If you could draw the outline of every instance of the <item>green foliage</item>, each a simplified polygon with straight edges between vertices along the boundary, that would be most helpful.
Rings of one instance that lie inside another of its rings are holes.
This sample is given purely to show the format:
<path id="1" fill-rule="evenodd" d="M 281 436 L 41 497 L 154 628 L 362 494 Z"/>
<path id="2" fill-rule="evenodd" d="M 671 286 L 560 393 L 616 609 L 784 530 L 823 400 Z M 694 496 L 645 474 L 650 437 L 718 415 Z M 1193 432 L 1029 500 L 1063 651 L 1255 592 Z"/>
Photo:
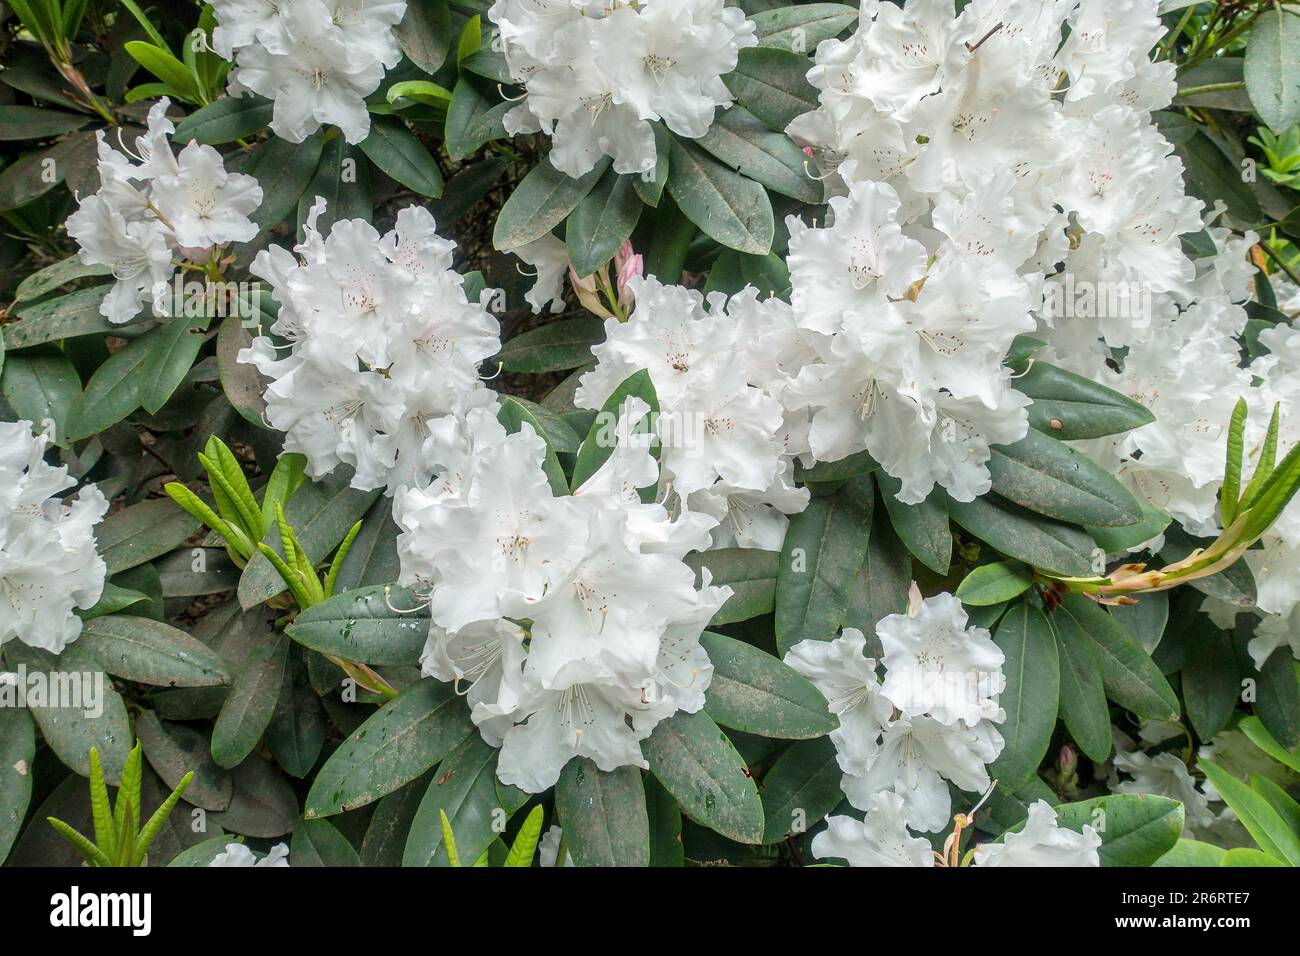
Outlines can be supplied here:
<path id="1" fill-rule="evenodd" d="M 193 771 L 187 773 L 151 817 L 141 825 L 143 806 L 141 797 L 142 750 L 138 742 L 129 755 L 115 799 L 111 804 L 97 748 L 89 750 L 90 796 L 94 827 L 94 839 L 87 838 L 63 821 L 50 816 L 47 821 L 55 830 L 77 849 L 90 867 L 136 867 L 146 865 L 147 854 L 168 816 L 192 781 Z"/>

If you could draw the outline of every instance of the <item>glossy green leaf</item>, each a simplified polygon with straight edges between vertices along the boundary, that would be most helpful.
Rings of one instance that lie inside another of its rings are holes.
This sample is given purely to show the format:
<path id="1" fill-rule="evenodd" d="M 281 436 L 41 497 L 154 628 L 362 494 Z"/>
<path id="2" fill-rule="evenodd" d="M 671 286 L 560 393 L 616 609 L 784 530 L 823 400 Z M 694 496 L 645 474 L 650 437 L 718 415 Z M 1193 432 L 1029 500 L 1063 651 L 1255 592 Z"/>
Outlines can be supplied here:
<path id="1" fill-rule="evenodd" d="M 683 812 L 695 822 L 737 842 L 754 844 L 761 843 L 764 830 L 763 808 L 756 787 L 735 747 L 709 716 L 703 711 L 693 714 L 681 711 L 659 724 L 641 746 L 653 774 L 678 802 Z"/>
<path id="2" fill-rule="evenodd" d="M 1006 713 L 1006 720 L 998 726 L 1005 743 L 1000 755 L 990 766 L 990 774 L 1002 784 L 1014 790 L 1033 776 L 1047 751 L 1055 725 L 1059 706 L 1060 670 L 1057 643 L 1045 615 L 1027 602 L 1022 601 L 1007 612 L 998 626 L 994 640 L 1005 656 L 1003 667 L 1007 685 L 999 697 L 999 703 Z"/>
<path id="3" fill-rule="evenodd" d="M 574 758 L 565 767 L 555 788 L 555 806 L 571 858 L 577 866 L 650 866 L 650 826 L 641 772 L 636 767 L 623 767 L 608 772 L 600 770 L 587 758 Z"/>
<path id="4" fill-rule="evenodd" d="M 874 500 L 874 486 L 870 476 L 853 479 L 834 495 L 812 499 L 806 509 L 790 519 L 777 570 L 775 605 L 776 642 L 782 654 L 804 639 L 834 640 L 847 612 L 859 574 L 866 558 Z"/>
<path id="5" fill-rule="evenodd" d="M 387 795 L 424 772 L 475 731 L 466 705 L 448 684 L 426 679 L 416 682 L 378 710 L 346 739 L 320 769 L 306 800 L 306 816 L 328 816 L 365 805 Z"/>
<path id="6" fill-rule="evenodd" d="M 705 632 L 699 639 L 713 666 L 713 675 L 706 694 L 705 711 L 722 726 L 770 738 L 789 739 L 807 739 L 824 735 L 838 727 L 838 721 L 829 713 L 826 698 L 807 679 L 779 659 L 751 645 L 714 632 Z"/>
<path id="7" fill-rule="evenodd" d="M 670 137 L 670 168 L 666 189 L 682 213 L 704 233 L 724 246 L 755 255 L 765 255 L 770 251 L 775 231 L 774 215 L 770 201 L 763 187 L 716 160 L 694 144 Z"/>

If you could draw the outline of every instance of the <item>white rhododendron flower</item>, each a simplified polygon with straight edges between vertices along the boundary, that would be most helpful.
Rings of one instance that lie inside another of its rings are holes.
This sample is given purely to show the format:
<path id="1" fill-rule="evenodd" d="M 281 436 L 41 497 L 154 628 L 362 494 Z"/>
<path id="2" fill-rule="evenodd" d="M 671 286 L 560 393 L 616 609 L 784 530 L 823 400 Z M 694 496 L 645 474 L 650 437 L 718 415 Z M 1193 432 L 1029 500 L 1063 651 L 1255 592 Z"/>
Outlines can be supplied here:
<path id="1" fill-rule="evenodd" d="M 1007 833 L 999 843 L 983 843 L 976 847 L 973 862 L 975 866 L 996 867 L 1100 867 L 1098 850 L 1103 840 L 1093 826 L 1086 824 L 1077 832 L 1058 825 L 1056 812 L 1045 800 L 1039 800 L 1028 807 L 1028 819 L 1021 830 Z"/>
<path id="2" fill-rule="evenodd" d="M 136 139 L 137 153 L 130 155 L 111 148 L 103 131 L 97 131 L 100 190 L 82 199 L 66 223 L 68 235 L 78 243 L 78 255 L 84 264 L 108 267 L 116 281 L 99 306 L 100 313 L 116 324 L 132 320 L 148 303 L 154 315 L 167 316 L 180 311 L 171 296 L 176 257 L 205 260 L 226 243 L 251 241 L 259 230 L 249 217 L 261 205 L 263 190 L 251 175 L 226 172 L 222 156 L 210 146 L 190 143 L 173 156 L 170 139 L 175 127 L 165 114 L 171 103 L 165 96 L 149 109 L 147 132 Z"/>
<path id="3" fill-rule="evenodd" d="M 101 599 L 107 566 L 96 550 L 94 526 L 104 515 L 109 504 L 94 484 L 83 485 L 73 498 L 55 497 L 76 484 L 65 467 L 48 465 L 43 459 L 51 440 L 47 433 L 34 434 L 30 421 L 0 422 L 0 646 L 11 640 L 57 654 L 80 635 L 83 621 L 73 611 L 89 609 Z"/>
<path id="4" fill-rule="evenodd" d="M 832 816 L 827 819 L 827 829 L 817 834 L 812 840 L 812 853 L 819 858 L 843 858 L 852 866 L 871 867 L 928 867 L 934 865 L 934 851 L 928 840 L 912 835 L 908 829 L 902 797 L 894 793 L 879 793 L 872 797 L 863 821 L 859 822 L 849 817 Z"/>
<path id="5" fill-rule="evenodd" d="M 371 125 L 365 99 L 381 85 L 385 70 L 397 66 L 402 54 L 393 31 L 406 12 L 405 0 L 284 0 L 278 4 L 262 0 L 216 0 L 212 5 L 218 23 L 213 33 L 213 47 L 220 56 L 236 61 L 230 82 L 231 94 L 254 93 L 274 101 L 271 129 L 280 137 L 297 144 L 324 125 L 338 125 L 348 143 L 359 143 L 367 137 Z"/>
<path id="6" fill-rule="evenodd" d="M 789 305 L 774 297 L 761 301 L 752 286 L 729 298 L 714 294 L 706 301 L 700 293 L 677 286 L 665 286 L 653 277 L 628 280 L 637 306 L 625 322 L 611 316 L 605 323 L 605 341 L 593 347 L 597 367 L 583 375 L 574 399 L 579 408 L 600 409 L 623 381 L 637 370 L 648 372 L 661 408 L 656 421 L 665 486 L 673 509 L 716 522 L 713 545 L 779 549 L 788 522 L 786 516 L 805 509 L 809 492 L 793 486 L 794 459 L 805 450 L 806 416 L 788 411 L 782 403 L 786 379 L 766 341 L 785 349 L 787 364 L 798 364 L 804 350 L 798 341 L 771 342 L 783 329 L 794 334 Z"/>
<path id="7" fill-rule="evenodd" d="M 268 332 L 288 342 L 282 347 L 264 333 L 238 355 L 272 380 L 265 393 L 269 423 L 286 433 L 285 449 L 306 455 L 309 475 L 320 478 L 342 463 L 354 468 L 353 486 L 368 489 L 427 484 L 434 475 L 451 469 L 463 456 L 463 416 L 496 400 L 479 378 L 479 363 L 499 350 L 498 323 L 485 309 L 493 292 L 484 289 L 476 303 L 468 300 L 463 278 L 451 268 L 452 243 L 437 236 L 433 218 L 424 207 L 412 206 L 399 211 L 395 228 L 383 236 L 362 219 L 336 222 L 326 237 L 315 228 L 326 204 L 318 197 L 307 219 L 297 258 L 278 246 L 258 254 L 251 271 L 268 282 L 281 310 Z"/>
<path id="8" fill-rule="evenodd" d="M 1112 761 L 1114 769 L 1124 775 L 1115 779 L 1110 788 L 1114 793 L 1143 793 L 1169 797 L 1180 802 L 1184 810 L 1184 833 L 1191 836 L 1216 823 L 1216 814 L 1209 806 L 1209 798 L 1189 773 L 1186 765 L 1176 753 L 1164 752 L 1151 756 L 1139 750 L 1128 752 L 1117 750 Z"/>
<path id="9" fill-rule="evenodd" d="M 848 628 L 833 642 L 806 640 L 789 649 L 783 660 L 821 690 L 841 725 L 830 734 L 843 775 L 841 787 L 853 806 L 869 811 L 883 794 L 895 794 L 902 801 L 903 818 L 912 829 L 925 832 L 942 831 L 951 821 L 950 783 L 969 793 L 983 793 L 992 783 L 986 768 L 1001 753 L 1004 742 L 995 725 L 1007 719 L 995 697 L 1005 687 L 1001 653 L 980 628 L 966 628 L 966 617 L 955 597 L 944 594 L 916 603 L 910 615 L 889 615 L 877 624 L 876 633 L 885 649 L 883 682 L 877 681 L 877 661 L 865 657 L 865 638 L 859 630 Z"/>
<path id="10" fill-rule="evenodd" d="M 230 843 L 208 863 L 208 867 L 237 867 L 268 868 L 289 867 L 289 848 L 283 843 L 277 844 L 264 855 L 260 857 L 242 843 Z"/>
<path id="11" fill-rule="evenodd" d="M 880 692 L 906 716 L 928 715 L 948 725 L 960 719 L 971 725 L 998 712 L 996 698 L 1006 687 L 1001 668 L 1005 657 L 986 630 L 967 625 L 967 615 L 959 600 L 951 594 L 940 594 L 924 600 L 913 614 L 889 614 L 875 628 L 884 649 L 882 663 L 888 672 Z"/>
<path id="12" fill-rule="evenodd" d="M 1128 395 L 1154 412 L 1154 423 L 1085 445 L 1088 453 L 1123 479 L 1135 493 L 1197 534 L 1216 533 L 1217 491 L 1223 476 L 1224 396 L 1252 394 L 1251 373 L 1220 357 L 1236 354 L 1252 270 L 1244 254 L 1258 237 L 1231 238 L 1227 229 L 1205 226 L 1200 202 L 1184 194 L 1182 163 L 1150 117 L 1174 95 L 1173 63 L 1152 61 L 1151 50 L 1164 34 L 1153 0 L 1073 0 L 1045 5 L 976 0 L 958 12 L 951 0 L 911 0 L 864 9 L 853 37 L 821 43 L 808 78 L 819 91 L 819 109 L 796 118 L 788 130 L 825 168 L 839 173 L 830 222 L 815 229 L 790 218 L 794 318 L 803 327 L 830 337 L 790 386 L 791 406 L 811 410 L 810 450 L 817 460 L 835 460 L 864 449 L 901 483 L 900 500 L 918 503 L 936 483 L 959 501 L 987 493 L 989 445 L 1014 442 L 1026 433 L 1025 400 L 1001 363 L 1017 334 L 1031 333 L 1049 342 L 1040 357 Z M 1208 235 L 1215 252 L 1194 262 L 1183 249 L 1182 235 Z"/>
<path id="13" fill-rule="evenodd" d="M 590 171 L 603 156 L 612 157 L 615 172 L 640 174 L 655 168 L 656 146 L 651 121 L 660 120 L 676 135 L 696 139 L 707 133 L 717 108 L 730 106 L 733 98 L 720 78 L 736 68 L 739 50 L 756 45 L 753 25 L 739 8 L 724 6 L 723 0 L 643 0 L 639 3 L 603 5 L 576 0 L 496 0 L 487 15 L 498 28 L 511 78 L 526 87 L 526 98 L 503 117 L 507 133 L 546 131 L 553 139 L 550 162 L 575 179 Z"/>
<path id="14" fill-rule="evenodd" d="M 650 409 L 636 398 L 625 401 L 609 459 L 571 495 L 556 495 L 545 471 L 547 443 L 527 424 L 511 435 L 495 420 L 492 409 L 478 409 L 468 422 L 475 445 L 461 465 L 430 485 L 400 489 L 394 500 L 402 583 L 427 596 L 431 623 L 421 668 L 426 676 L 454 682 L 468 695 L 472 718 L 487 742 L 502 747 L 497 770 L 500 780 L 534 793 L 552 786 L 571 757 L 587 757 L 605 771 L 628 765 L 646 767 L 639 745 L 658 723 L 679 710 L 699 711 L 713 670 L 698 637 L 732 590 L 710 585 L 707 572 L 700 587 L 682 557 L 706 543 L 711 520 L 674 521 L 662 505 L 642 503 L 636 488 L 656 485 L 657 471 L 645 433 L 635 430 Z"/>

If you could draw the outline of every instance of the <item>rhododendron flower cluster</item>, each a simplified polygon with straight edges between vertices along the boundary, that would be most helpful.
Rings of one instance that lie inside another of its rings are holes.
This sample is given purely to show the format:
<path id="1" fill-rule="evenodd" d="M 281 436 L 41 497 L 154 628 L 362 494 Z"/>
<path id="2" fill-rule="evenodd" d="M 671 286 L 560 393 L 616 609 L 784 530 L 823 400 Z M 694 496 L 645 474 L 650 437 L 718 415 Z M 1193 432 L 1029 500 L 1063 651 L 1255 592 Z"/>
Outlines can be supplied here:
<path id="1" fill-rule="evenodd" d="M 756 45 L 753 25 L 739 8 L 724 6 L 723 0 L 644 0 L 638 3 L 591 3 L 584 0 L 497 0 L 487 14 L 499 30 L 511 78 L 526 86 L 527 98 L 503 117 L 508 133 L 544 131 L 554 139 L 549 161 L 566 174 L 577 178 L 590 171 L 603 156 L 612 157 L 616 173 L 643 173 L 656 166 L 656 146 L 651 121 L 662 120 L 669 129 L 682 137 L 697 138 L 707 133 L 717 107 L 729 106 L 733 98 L 720 77 L 736 68 L 739 49 Z"/>
<path id="2" fill-rule="evenodd" d="M 814 333 L 819 356 L 787 389 L 787 403 L 812 409 L 811 452 L 824 461 L 865 449 L 901 484 L 900 500 L 917 503 L 938 483 L 957 501 L 989 491 L 989 445 L 1015 441 L 1026 433 L 1026 400 L 1002 362 L 1016 335 L 1028 333 L 1048 343 L 1037 355 L 1131 397 L 1152 411 L 1155 421 L 1121 435 L 1079 443 L 1082 451 L 1126 482 L 1137 495 L 1196 534 L 1217 534 L 1227 397 L 1246 396 L 1254 409 L 1250 447 L 1258 451 L 1273 404 L 1294 408 L 1297 384 L 1285 326 L 1268 332 L 1271 354 L 1244 369 L 1235 361 L 1253 269 L 1245 253 L 1259 238 L 1212 225 L 1221 213 L 1184 194 L 1183 164 L 1150 115 L 1171 103 L 1174 65 L 1151 60 L 1151 49 L 1164 33 L 1154 2 L 1085 0 L 1048 4 L 974 0 L 958 15 L 951 0 L 911 0 L 903 5 L 867 4 L 852 38 L 822 43 L 808 79 L 819 89 L 819 109 L 796 118 L 788 132 L 810 147 L 843 196 L 832 200 L 832 224 L 813 229 L 791 219 L 790 265 L 796 323 Z M 1262 623 L 1255 647 L 1257 663 L 1297 629 L 1291 616 L 1300 597 L 1300 540 L 1295 503 L 1249 559 L 1260 583 L 1259 608 L 1278 616 Z M 1181 238 L 1198 233 L 1202 254 L 1193 259 Z"/>
<path id="3" fill-rule="evenodd" d="M 860 630 L 847 627 L 835 641 L 803 640 L 788 651 L 784 660 L 822 691 L 841 724 L 831 735 L 843 774 L 842 787 L 850 802 L 861 810 L 879 809 L 882 822 L 899 814 L 913 830 L 936 832 L 949 826 L 951 805 L 947 780 L 966 792 L 980 793 L 991 785 L 986 767 L 1002 750 L 1003 740 L 995 725 L 1006 719 L 996 697 L 1004 689 L 1003 654 L 984 629 L 968 625 L 966 613 L 957 598 L 945 593 L 921 601 L 915 591 L 910 612 L 883 617 L 875 631 L 884 655 L 879 659 L 866 656 L 866 638 Z M 903 802 L 894 810 L 874 798 L 885 793 L 895 793 Z M 876 673 L 882 663 L 886 673 L 883 684 Z"/>
<path id="4" fill-rule="evenodd" d="M 611 456 L 570 495 L 556 495 L 544 468 L 548 445 L 528 424 L 509 435 L 490 409 L 476 409 L 470 416 L 470 443 L 463 462 L 426 487 L 401 489 L 394 500 L 394 517 L 400 529 L 401 582 L 427 597 L 431 621 L 421 666 L 426 675 L 458 684 L 485 741 L 502 748 L 496 771 L 502 781 L 534 793 L 552 786 L 571 757 L 588 757 L 603 771 L 629 765 L 647 767 L 639 746 L 659 722 L 680 710 L 698 712 L 712 677 L 712 667 L 698 637 L 732 590 L 710 585 L 707 573 L 700 587 L 682 557 L 706 544 L 711 521 L 695 517 L 673 520 L 661 505 L 642 502 L 636 490 L 657 484 L 657 470 L 646 432 L 637 430 L 649 407 L 635 397 L 625 402 Z"/>
<path id="5" fill-rule="evenodd" d="M 999 756 L 1005 743 L 996 726 L 1007 718 L 996 699 L 1005 687 L 1002 653 L 985 629 L 968 625 L 967 615 L 956 597 L 944 593 L 922 600 L 914 588 L 908 613 L 885 616 L 876 626 L 876 637 L 883 652 L 878 660 L 867 656 L 867 639 L 860 630 L 846 627 L 835 641 L 804 640 L 790 649 L 784 660 L 822 691 L 841 726 L 830 734 L 843 775 L 841 786 L 851 805 L 866 813 L 861 821 L 847 816 L 829 816 L 826 830 L 813 837 L 812 850 L 820 858 L 843 858 L 853 866 L 933 866 L 936 858 L 930 841 L 912 832 L 942 832 L 951 822 L 950 784 L 971 794 L 987 791 L 993 784 L 986 766 Z M 1080 834 L 1057 826 L 1055 812 L 1040 800 L 1023 831 L 976 851 L 975 865 L 1097 866 L 1100 838 L 1090 825 Z"/>
<path id="6" fill-rule="evenodd" d="M 791 375 L 810 355 L 805 334 L 795 327 L 789 305 L 774 297 L 761 302 L 752 287 L 729 299 L 716 293 L 706 302 L 698 291 L 665 285 L 652 278 L 628 280 L 636 307 L 626 322 L 607 318 L 604 342 L 594 347 L 597 367 L 583 376 L 574 398 L 579 408 L 599 409 L 626 377 L 639 370 L 648 371 L 661 409 L 655 425 L 660 439 L 666 497 L 676 512 L 706 514 L 717 521 L 713 545 L 780 549 L 789 515 L 804 510 L 809 492 L 794 485 L 794 458 L 807 450 L 807 414 L 787 412 L 781 401 Z"/>
<path id="7" fill-rule="evenodd" d="M 215 52 L 236 64 L 231 76 L 230 93 L 237 95 L 251 91 L 274 101 L 271 129 L 282 139 L 300 143 L 324 124 L 338 125 L 349 143 L 359 143 L 367 137 L 371 123 L 364 99 L 380 87 L 385 71 L 397 65 L 402 55 L 393 31 L 406 12 L 406 3 L 402 0 L 215 0 L 212 5 L 218 24 L 211 37 Z"/>
<path id="8" fill-rule="evenodd" d="M 295 247 L 296 256 L 277 246 L 259 253 L 250 270 L 268 282 L 280 309 L 269 335 L 262 335 L 238 355 L 272 380 L 265 393 L 268 421 L 286 434 L 286 450 L 304 453 L 312 477 L 324 476 L 342 463 L 354 468 L 353 486 L 365 489 L 425 484 L 458 459 L 464 441 L 464 415 L 496 400 L 479 378 L 479 363 L 499 350 L 498 323 L 485 309 L 492 292 L 484 289 L 478 302 L 468 300 L 463 277 L 451 269 L 454 244 L 437 236 L 432 216 L 424 207 L 410 206 L 399 212 L 394 229 L 382 236 L 365 220 L 336 221 L 326 237 L 315 228 L 326 202 L 318 197 L 306 219 L 303 242 Z"/>
<path id="9" fill-rule="evenodd" d="M 25 644 L 58 654 L 81 634 L 82 621 L 73 610 L 91 608 L 101 599 L 107 567 L 97 552 L 93 527 L 107 511 L 108 503 L 95 484 L 83 485 L 74 498 L 63 499 L 55 496 L 76 485 L 65 466 L 53 467 L 43 460 L 51 439 L 47 433 L 34 434 L 31 421 L 0 422 L 0 646 L 15 639 Z"/>
<path id="10" fill-rule="evenodd" d="M 136 139 L 136 155 L 112 149 L 102 131 L 97 131 L 100 189 L 80 201 L 79 208 L 67 219 L 67 234 L 77 242 L 82 263 L 108 267 L 117 282 L 100 303 L 99 312 L 113 322 L 124 323 L 135 317 L 149 300 L 154 314 L 164 316 L 175 311 L 169 297 L 177 257 L 206 261 L 217 246 L 254 239 L 258 227 L 248 218 L 261 204 L 263 191 L 253 176 L 225 171 L 222 155 L 210 146 L 191 142 L 175 155 L 169 139 L 176 129 L 165 114 L 171 103 L 165 96 L 149 110 L 147 132 Z"/>

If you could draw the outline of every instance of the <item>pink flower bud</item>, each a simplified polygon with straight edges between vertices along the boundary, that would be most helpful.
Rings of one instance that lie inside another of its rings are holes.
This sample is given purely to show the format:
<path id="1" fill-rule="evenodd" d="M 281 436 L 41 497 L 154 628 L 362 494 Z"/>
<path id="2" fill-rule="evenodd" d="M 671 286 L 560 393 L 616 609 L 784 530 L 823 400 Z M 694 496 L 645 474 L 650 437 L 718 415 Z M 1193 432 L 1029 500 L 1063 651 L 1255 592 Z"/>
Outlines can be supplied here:
<path id="1" fill-rule="evenodd" d="M 1058 760 L 1058 769 L 1062 776 L 1067 777 L 1073 776 L 1077 772 L 1078 766 L 1078 759 L 1076 754 L 1072 747 L 1068 745 L 1063 745 L 1059 751 Z"/>
<path id="2" fill-rule="evenodd" d="M 627 242 L 616 258 L 615 262 L 617 273 L 617 289 L 621 300 L 631 301 L 631 293 L 626 288 L 628 281 L 634 277 L 641 277 L 644 273 L 643 256 L 633 252 L 630 242 Z"/>

